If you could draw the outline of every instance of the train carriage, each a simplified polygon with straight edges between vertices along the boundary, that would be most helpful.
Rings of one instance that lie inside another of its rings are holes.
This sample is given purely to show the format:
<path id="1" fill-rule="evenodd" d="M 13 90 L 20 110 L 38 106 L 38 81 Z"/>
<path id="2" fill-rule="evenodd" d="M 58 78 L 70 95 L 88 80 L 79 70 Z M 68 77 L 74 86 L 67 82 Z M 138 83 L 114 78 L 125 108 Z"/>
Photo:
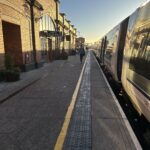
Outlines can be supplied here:
<path id="1" fill-rule="evenodd" d="M 109 32 L 102 38 L 99 52 L 99 56 L 101 63 L 105 66 L 112 76 L 117 83 L 121 83 L 125 91 L 129 96 L 133 105 L 140 115 L 144 115 L 150 123 L 150 0 L 141 6 L 132 14 Z"/>
<path id="2" fill-rule="evenodd" d="M 103 63 L 111 74 L 114 80 L 118 82 L 122 81 L 121 80 L 122 62 L 123 52 L 125 41 L 126 34 L 128 22 L 129 17 L 124 20 L 118 25 L 111 30 L 108 34 L 107 33 L 103 39 L 102 38 L 103 43 L 101 51 L 101 59 Z"/>
<path id="3" fill-rule="evenodd" d="M 144 115 L 150 122 L 150 2 L 149 2 L 139 8 L 130 16 L 127 35 L 126 39 L 126 43 L 124 51 L 123 65 L 122 72 L 122 84 L 125 90 L 130 97 L 131 100 L 134 106 L 140 114 L 144 114 Z"/>

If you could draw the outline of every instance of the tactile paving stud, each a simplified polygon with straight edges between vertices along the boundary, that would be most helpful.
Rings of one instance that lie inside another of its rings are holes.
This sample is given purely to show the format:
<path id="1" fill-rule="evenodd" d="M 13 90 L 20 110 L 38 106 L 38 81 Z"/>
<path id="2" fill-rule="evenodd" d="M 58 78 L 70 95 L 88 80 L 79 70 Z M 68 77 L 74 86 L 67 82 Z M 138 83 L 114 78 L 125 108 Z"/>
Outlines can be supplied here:
<path id="1" fill-rule="evenodd" d="M 88 59 L 84 73 L 83 79 L 81 85 L 80 91 L 79 94 L 74 111 L 73 115 L 65 141 L 63 149 L 66 150 L 90 150 L 92 149 L 91 138 L 91 112 L 90 93 L 90 55 L 88 55 Z"/>

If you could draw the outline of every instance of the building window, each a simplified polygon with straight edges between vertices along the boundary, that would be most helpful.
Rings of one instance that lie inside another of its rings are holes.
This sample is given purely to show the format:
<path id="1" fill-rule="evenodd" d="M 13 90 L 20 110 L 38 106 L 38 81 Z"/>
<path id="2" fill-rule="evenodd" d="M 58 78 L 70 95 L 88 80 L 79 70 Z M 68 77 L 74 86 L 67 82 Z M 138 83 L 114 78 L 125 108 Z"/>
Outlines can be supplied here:
<path id="1" fill-rule="evenodd" d="M 40 31 L 55 31 L 55 25 L 52 19 L 51 20 L 51 16 L 50 18 L 46 13 L 45 16 L 44 14 L 40 21 Z"/>

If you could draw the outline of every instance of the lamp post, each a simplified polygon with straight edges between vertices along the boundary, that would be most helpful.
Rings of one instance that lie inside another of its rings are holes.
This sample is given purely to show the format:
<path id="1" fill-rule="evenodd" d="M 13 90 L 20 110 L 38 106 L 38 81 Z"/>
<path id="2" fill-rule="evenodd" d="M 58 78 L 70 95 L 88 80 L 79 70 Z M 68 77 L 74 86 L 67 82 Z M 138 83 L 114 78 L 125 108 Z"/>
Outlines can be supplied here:
<path id="1" fill-rule="evenodd" d="M 39 11 L 43 11 L 43 8 L 41 4 L 35 0 L 25 0 L 25 3 L 29 3 L 28 4 L 30 7 L 30 13 L 31 25 L 32 43 L 33 53 L 34 65 L 36 69 L 38 66 L 37 64 L 36 51 L 35 36 L 35 31 L 34 20 L 35 22 L 34 13 L 34 7 L 36 7 Z"/>
<path id="2" fill-rule="evenodd" d="M 33 53 L 34 64 L 35 68 L 38 68 L 36 55 L 36 51 L 35 38 L 35 30 L 34 21 L 34 17 L 33 8 L 35 0 L 30 0 L 30 4 L 29 2 L 30 8 L 31 22 L 31 29 L 32 35 L 32 39 Z"/>
<path id="3" fill-rule="evenodd" d="M 23 5 L 25 8 L 25 10 L 28 10 L 28 4 L 30 8 L 30 15 L 31 29 L 32 43 L 33 53 L 34 65 L 36 69 L 38 66 L 37 64 L 36 51 L 35 36 L 35 30 L 34 21 L 38 18 L 34 18 L 34 9 L 33 11 L 34 8 L 32 7 L 36 7 L 39 11 L 43 11 L 43 8 L 41 4 L 35 0 L 25 0 L 25 3 Z M 41 16 L 40 17 L 41 19 Z"/>
<path id="4" fill-rule="evenodd" d="M 71 22 L 72 21 L 68 20 L 69 26 L 69 37 L 70 35 L 69 44 L 69 52 L 71 52 Z"/>
<path id="5" fill-rule="evenodd" d="M 75 28 L 75 51 L 77 47 L 76 39 L 77 37 L 77 28 Z"/>
<path id="6" fill-rule="evenodd" d="M 56 31 L 58 34 L 58 16 L 59 12 L 58 3 L 60 3 L 59 0 L 55 0 L 56 6 L 56 21 L 57 19 L 56 24 Z M 56 49 L 57 51 L 59 47 L 58 46 L 58 35 L 56 35 L 56 43 L 55 41 L 56 45 Z"/>
<path id="7" fill-rule="evenodd" d="M 63 17 L 63 46 L 62 50 L 64 53 L 65 40 L 65 32 L 64 34 L 65 28 L 65 13 L 61 13 L 61 14 Z"/>

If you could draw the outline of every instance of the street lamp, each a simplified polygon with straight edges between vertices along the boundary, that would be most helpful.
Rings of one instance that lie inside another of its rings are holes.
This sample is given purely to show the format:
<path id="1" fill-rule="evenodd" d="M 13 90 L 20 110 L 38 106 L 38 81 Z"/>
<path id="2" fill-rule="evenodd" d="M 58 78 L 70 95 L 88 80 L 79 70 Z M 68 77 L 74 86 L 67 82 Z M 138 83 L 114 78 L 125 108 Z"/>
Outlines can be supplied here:
<path id="1" fill-rule="evenodd" d="M 61 14 L 63 18 L 63 47 L 62 51 L 64 52 L 65 42 L 65 32 L 64 34 L 65 30 L 65 15 L 66 17 L 65 13 L 61 13 Z"/>
<path id="2" fill-rule="evenodd" d="M 69 43 L 69 50 L 71 53 L 71 22 L 72 21 L 68 20 L 69 26 L 69 34 L 70 38 Z"/>
<path id="3" fill-rule="evenodd" d="M 31 25 L 32 39 L 33 53 L 34 62 L 35 68 L 38 68 L 36 55 L 36 51 L 35 38 L 35 30 L 34 21 L 34 17 L 33 8 L 35 0 L 31 0 L 30 5 L 30 9 L 31 21 Z"/>
<path id="4" fill-rule="evenodd" d="M 31 21 L 31 26 L 32 40 L 33 54 L 34 64 L 35 68 L 38 68 L 37 60 L 36 55 L 36 51 L 35 36 L 35 30 L 34 21 L 35 21 L 33 9 L 34 5 L 39 11 L 43 11 L 43 8 L 41 4 L 40 6 L 40 2 L 39 4 L 36 0 L 26 0 L 26 3 L 28 3 L 30 7 L 30 11 Z"/>
<path id="5" fill-rule="evenodd" d="M 58 26 L 59 12 L 59 5 L 60 1 L 59 0 L 55 0 L 56 6 L 56 21 L 57 19 L 56 24 L 56 31 L 58 34 L 59 30 Z M 56 35 L 56 50 L 60 49 L 59 48 L 58 43 L 58 35 Z"/>

